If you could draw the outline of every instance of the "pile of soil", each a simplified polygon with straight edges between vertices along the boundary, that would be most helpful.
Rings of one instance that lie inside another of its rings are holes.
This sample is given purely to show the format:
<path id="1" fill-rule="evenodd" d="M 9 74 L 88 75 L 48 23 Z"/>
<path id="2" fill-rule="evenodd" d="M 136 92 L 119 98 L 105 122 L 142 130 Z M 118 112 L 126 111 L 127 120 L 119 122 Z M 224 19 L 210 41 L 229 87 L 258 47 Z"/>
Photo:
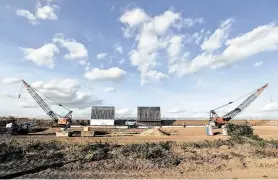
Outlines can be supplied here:
<path id="1" fill-rule="evenodd" d="M 149 129 L 144 131 L 139 135 L 142 136 L 169 136 L 170 134 L 165 132 L 158 128 L 153 128 L 155 129 Z"/>

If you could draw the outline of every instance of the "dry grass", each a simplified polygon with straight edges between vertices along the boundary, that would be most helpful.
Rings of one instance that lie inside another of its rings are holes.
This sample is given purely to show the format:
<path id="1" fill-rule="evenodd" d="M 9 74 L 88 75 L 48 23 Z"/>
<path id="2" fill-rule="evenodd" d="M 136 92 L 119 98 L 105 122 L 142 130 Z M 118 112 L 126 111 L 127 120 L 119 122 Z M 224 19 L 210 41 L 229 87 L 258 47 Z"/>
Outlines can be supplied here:
<path id="1" fill-rule="evenodd" d="M 69 174 L 76 171 L 75 178 L 81 178 L 80 172 L 87 173 L 86 178 L 98 177 L 100 178 L 108 176 L 101 174 L 105 172 L 110 173 L 121 174 L 127 172 L 137 172 L 136 177 L 145 177 L 141 172 L 146 174 L 156 172 L 164 173 L 169 172 L 182 176 L 185 172 L 189 173 L 204 172 L 209 173 L 242 169 L 255 168 L 259 168 L 263 165 L 269 168 L 278 168 L 278 141 L 271 140 L 269 141 L 257 138 L 243 137 L 235 136 L 227 140 L 191 142 L 178 143 L 169 141 L 157 143 L 129 144 L 121 146 L 114 143 L 104 142 L 99 142 L 92 144 L 87 142 L 71 143 L 56 141 L 45 142 L 37 141 L 22 141 L 18 142 L 14 140 L 1 142 L 0 147 L 0 176 L 5 177 L 5 175 L 13 175 L 21 171 L 26 172 L 17 177 L 41 178 L 47 177 L 47 173 L 52 174 L 51 178 L 68 177 L 64 174 Z M 48 169 L 55 169 L 54 174 Z M 31 169 L 33 173 L 28 173 Z M 126 176 L 118 176 L 120 178 Z"/>

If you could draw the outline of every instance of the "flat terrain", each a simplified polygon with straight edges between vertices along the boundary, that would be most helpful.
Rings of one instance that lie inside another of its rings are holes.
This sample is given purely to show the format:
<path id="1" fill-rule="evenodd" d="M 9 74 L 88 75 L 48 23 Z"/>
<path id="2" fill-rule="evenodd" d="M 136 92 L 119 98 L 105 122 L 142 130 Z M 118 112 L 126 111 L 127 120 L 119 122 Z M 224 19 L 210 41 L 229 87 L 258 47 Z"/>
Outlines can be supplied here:
<path id="1" fill-rule="evenodd" d="M 54 133 L 60 129 L 54 128 L 49 128 L 45 131 L 39 133 L 35 133 L 27 136 L 14 136 L 13 138 L 20 140 L 29 139 L 37 140 L 35 139 L 44 140 L 53 140 L 73 142 L 98 142 L 100 141 L 105 142 L 109 142 L 121 144 L 137 143 L 148 142 L 171 141 L 181 142 L 188 141 L 212 140 L 219 139 L 227 139 L 230 137 L 219 134 L 212 136 L 207 136 L 205 133 L 205 127 L 189 127 L 185 128 L 160 128 L 166 132 L 171 132 L 176 135 L 164 136 L 141 136 L 140 133 L 147 129 L 133 129 L 135 130 L 129 129 L 107 129 L 107 131 L 112 132 L 118 132 L 127 133 L 132 131 L 140 134 L 136 134 L 128 136 L 116 136 L 110 137 L 112 136 L 94 137 L 67 137 L 69 138 L 61 137 L 56 137 Z M 278 140 L 278 127 L 274 126 L 256 126 L 252 128 L 254 129 L 254 133 L 259 135 L 262 138 L 266 139 L 271 140 L 271 139 Z M 69 131 L 83 130 L 83 128 L 70 128 Z M 217 132 L 221 132 L 221 128 L 214 131 Z M 0 138 L 7 138 L 5 135 Z M 94 130 L 99 130 L 98 128 Z M 105 130 L 104 128 L 100 130 Z"/>
<path id="2" fill-rule="evenodd" d="M 196 178 L 215 179 L 226 178 L 233 179 L 237 178 L 278 179 L 278 141 L 269 141 L 244 137 L 240 137 L 223 140 L 229 138 L 220 136 L 209 137 L 209 141 L 196 141 L 198 138 L 204 138 L 207 136 L 194 136 L 198 131 L 202 132 L 200 128 L 186 128 L 177 130 L 183 133 L 174 138 L 164 137 L 128 137 L 125 145 L 118 145 L 114 143 L 86 143 L 86 139 L 90 141 L 100 140 L 102 138 L 61 138 L 38 136 L 18 137 L 10 141 L 6 139 L 0 141 L 0 178 L 49 178 L 64 178 L 68 179 L 75 178 L 110 178 L 114 179 L 133 178 L 147 179 L 154 178 L 169 178 L 173 179 L 182 178 Z M 143 141 L 164 141 L 166 140 L 178 140 L 178 143 L 170 142 L 128 144 L 132 142 Z M 275 131 L 277 139 L 277 129 L 271 129 L 266 133 L 264 128 L 255 130 L 268 138 L 270 133 Z M 181 137 L 187 137 L 186 134 L 192 130 L 191 138 L 186 140 L 194 140 L 195 142 L 182 141 Z M 108 137 L 109 140 L 116 140 L 123 142 L 125 137 Z M 57 138 L 60 141 L 44 141 Z M 222 139 L 212 141 L 216 137 Z M 176 138 L 180 135 L 180 139 Z"/>

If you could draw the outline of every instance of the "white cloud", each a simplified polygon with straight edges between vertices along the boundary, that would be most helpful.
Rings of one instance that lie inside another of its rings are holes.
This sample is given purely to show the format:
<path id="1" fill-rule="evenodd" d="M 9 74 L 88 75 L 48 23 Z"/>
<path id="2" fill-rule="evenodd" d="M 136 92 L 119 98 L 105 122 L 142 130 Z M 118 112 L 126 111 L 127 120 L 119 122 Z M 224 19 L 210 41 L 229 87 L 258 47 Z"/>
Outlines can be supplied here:
<path id="1" fill-rule="evenodd" d="M 144 77 L 142 78 L 143 80 L 141 82 L 142 86 L 143 85 L 148 82 L 150 81 L 151 82 L 158 82 L 169 77 L 169 76 L 164 74 L 160 72 L 158 72 L 154 70 L 152 70 L 148 71 L 149 72 L 143 74 Z"/>
<path id="2" fill-rule="evenodd" d="M 96 56 L 98 60 L 101 60 L 105 58 L 106 56 L 107 58 L 107 53 L 98 53 L 100 54 L 96 54 L 98 55 Z"/>
<path id="3" fill-rule="evenodd" d="M 278 27 L 275 23 L 271 23 L 261 26 L 259 26 L 251 31 L 234 38 L 227 40 L 225 44 L 227 46 L 222 53 L 216 54 L 210 51 L 220 46 L 210 46 L 215 48 L 209 48 L 210 52 L 202 52 L 190 61 L 189 62 L 189 57 L 185 58 L 181 58 L 178 62 L 169 67 L 169 72 L 174 73 L 179 76 L 183 76 L 189 74 L 197 72 L 203 68 L 207 67 L 208 68 L 217 68 L 229 65 L 238 61 L 243 60 L 249 57 L 262 52 L 273 51 L 278 49 Z"/>
<path id="4" fill-rule="evenodd" d="M 39 19 L 46 20 L 46 19 L 49 20 L 56 20 L 58 19 L 57 15 L 55 11 L 56 11 L 60 8 L 56 5 L 51 5 L 51 4 L 43 6 L 39 3 L 37 5 L 36 17 Z"/>
<path id="5" fill-rule="evenodd" d="M 24 59 L 27 60 L 29 60 L 33 62 L 37 65 L 40 66 L 44 65 L 50 67 L 48 68 L 52 68 L 56 65 L 54 63 L 55 55 L 57 55 L 59 53 L 59 49 L 57 48 L 55 44 L 51 43 L 47 44 L 46 44 L 41 47 L 36 49 L 32 48 L 20 48 L 24 54 L 25 55 Z"/>
<path id="6" fill-rule="evenodd" d="M 123 49 L 121 45 L 118 43 L 117 43 L 113 46 L 115 50 L 115 51 L 119 53 L 120 54 L 124 53 L 123 52 Z"/>
<path id="7" fill-rule="evenodd" d="M 129 35 L 128 37 L 134 37 L 137 47 L 131 50 L 129 54 L 129 58 L 132 65 L 136 66 L 141 73 L 141 84 L 147 83 L 146 77 L 155 77 L 148 80 L 155 80 L 162 79 L 163 75 L 155 72 L 153 69 L 157 64 L 156 60 L 157 58 L 158 49 L 168 44 L 162 41 L 168 35 L 166 34 L 173 25 L 180 19 L 181 19 L 180 14 L 169 10 L 160 15 L 152 17 L 148 16 L 143 10 L 139 8 L 128 10 L 121 16 L 120 21 L 125 25 L 124 32 L 124 36 Z"/>
<path id="8" fill-rule="evenodd" d="M 42 5 L 41 2 L 38 1 L 36 7 L 36 11 L 35 13 L 31 13 L 30 11 L 22 9 L 16 9 L 16 14 L 19 16 L 24 17 L 28 19 L 30 23 L 35 24 L 37 24 L 39 20 L 57 20 L 58 18 L 57 14 L 59 9 L 59 6 L 51 4 L 51 1 L 47 1 L 45 5 Z"/>
<path id="9" fill-rule="evenodd" d="M 88 56 L 88 52 L 84 44 L 80 43 L 73 39 L 65 39 L 63 34 L 59 33 L 61 34 L 56 34 L 52 40 L 54 43 L 58 43 L 59 44 L 63 47 L 67 49 L 70 52 L 66 54 L 64 56 L 65 59 L 72 60 L 77 60 L 82 61 L 87 60 Z"/>
<path id="10" fill-rule="evenodd" d="M 105 92 L 115 92 L 116 91 L 115 88 L 111 87 L 107 87 L 106 89 L 105 87 Z"/>
<path id="11" fill-rule="evenodd" d="M 162 79 L 161 77 L 167 77 L 165 76 L 155 76 L 160 78 L 150 78 L 147 81 L 145 78 L 151 76 L 148 74 L 154 74 L 155 67 L 159 64 L 157 61 L 160 50 L 164 50 L 168 47 L 168 52 L 172 56 L 171 60 L 175 60 L 174 59 L 175 54 L 178 54 L 182 46 L 183 35 L 177 35 L 173 34 L 174 30 L 179 30 L 184 27 L 190 27 L 196 24 L 204 22 L 203 18 L 182 18 L 181 14 L 171 10 L 167 10 L 161 14 L 152 17 L 146 14 L 145 11 L 139 8 L 133 8 L 135 9 L 126 10 L 119 19 L 124 25 L 124 36 L 130 38 L 134 38 L 135 43 L 135 47 L 129 53 L 129 58 L 132 65 L 137 67 L 141 74 L 141 85 L 152 80 Z"/>
<path id="12" fill-rule="evenodd" d="M 176 61 L 179 57 L 183 48 L 183 46 L 182 41 L 184 36 L 180 35 L 174 35 L 169 41 L 169 45 L 167 51 L 168 51 L 169 61 L 170 64 Z"/>
<path id="13" fill-rule="evenodd" d="M 122 16 L 121 16 L 119 20 L 125 25 L 125 28 L 123 28 L 124 36 L 127 38 L 131 37 L 134 34 L 132 33 L 136 30 L 134 29 L 137 25 L 138 26 L 144 22 L 148 19 L 149 19 L 148 15 L 146 14 L 144 10 L 137 8 L 133 8 L 135 9 L 127 10 L 126 10 Z"/>
<path id="14" fill-rule="evenodd" d="M 19 17 L 20 16 L 27 18 L 30 22 L 34 23 L 36 20 L 37 18 L 33 15 L 35 14 L 30 13 L 28 10 L 18 9 L 17 8 L 16 13 Z"/>
<path id="15" fill-rule="evenodd" d="M 230 29 L 232 24 L 235 21 L 232 19 L 228 19 L 221 23 L 221 24 L 219 28 L 215 30 L 215 32 L 208 38 L 206 38 L 201 46 L 201 49 L 207 51 L 213 51 L 221 47 L 223 47 L 222 46 L 224 42 L 228 37 L 228 33 Z"/>
<path id="16" fill-rule="evenodd" d="M 127 73 L 123 70 L 117 67 L 113 67 L 109 69 L 104 69 L 94 68 L 86 73 L 85 73 L 84 77 L 90 80 L 103 80 L 118 81 L 123 79 Z"/>
<path id="17" fill-rule="evenodd" d="M 218 58 L 216 62 L 227 64 L 229 64 L 235 62 L 239 60 L 242 60 L 253 55 L 263 52 L 277 50 L 278 40 L 278 28 L 276 24 L 272 23 L 269 24 L 261 26 L 259 26 L 251 31 L 232 39 L 228 40 L 226 43 L 227 47 L 222 54 L 223 55 L 219 58 Z"/>
<path id="18" fill-rule="evenodd" d="M 174 13 L 174 12 L 170 10 L 166 10 L 162 15 L 156 16 L 151 20 L 154 22 L 151 22 L 155 32 L 160 35 L 165 33 L 169 28 L 172 25 L 178 20 L 181 18 L 180 14 L 178 13 Z"/>
<path id="19" fill-rule="evenodd" d="M 204 19 L 202 17 L 200 18 L 190 18 L 180 19 L 178 23 L 174 25 L 176 28 L 180 29 L 184 27 L 191 27 L 195 25 L 196 24 L 200 24 L 204 23 Z"/>
<path id="20" fill-rule="evenodd" d="M 254 66 L 255 67 L 257 67 L 263 65 L 264 62 L 263 61 L 259 61 L 255 63 Z"/>
<path id="21" fill-rule="evenodd" d="M 74 79 L 52 79 L 54 80 L 46 81 L 47 82 L 41 81 L 37 81 L 32 83 L 31 86 L 39 90 L 39 92 L 40 92 L 49 97 L 56 102 L 61 104 L 65 106 L 65 107 L 82 109 L 94 104 L 100 104 L 103 102 L 99 99 L 94 97 L 92 94 L 83 92 L 80 91 L 80 84 L 78 80 Z M 54 104 L 52 101 L 48 101 L 49 103 Z M 43 95 L 39 94 L 45 99 L 46 99 Z"/>
<path id="22" fill-rule="evenodd" d="M 7 77 L 3 79 L 2 82 L 4 84 L 16 84 L 21 82 L 21 79 L 12 77 Z"/>

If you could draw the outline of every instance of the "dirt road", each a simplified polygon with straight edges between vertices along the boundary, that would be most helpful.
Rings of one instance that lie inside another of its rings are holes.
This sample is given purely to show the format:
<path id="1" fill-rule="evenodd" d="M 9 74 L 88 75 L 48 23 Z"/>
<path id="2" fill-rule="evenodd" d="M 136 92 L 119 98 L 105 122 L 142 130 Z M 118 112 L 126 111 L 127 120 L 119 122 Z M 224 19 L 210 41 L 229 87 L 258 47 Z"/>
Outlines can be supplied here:
<path id="1" fill-rule="evenodd" d="M 148 142 L 171 141 L 175 141 L 179 142 L 188 141 L 212 140 L 219 139 L 226 139 L 230 137 L 219 134 L 214 136 L 207 136 L 205 133 L 205 127 L 190 127 L 186 128 L 162 128 L 162 130 L 169 132 L 173 132 L 178 135 L 164 136 L 142 136 L 138 135 L 128 136 L 124 136 L 102 137 L 67 137 L 69 138 L 61 137 L 56 137 L 54 133 L 59 129 L 49 129 L 44 132 L 45 135 L 34 134 L 26 136 L 17 136 L 13 138 L 20 139 L 27 139 L 25 138 L 36 140 L 36 139 L 43 140 L 53 140 L 75 142 L 100 142 L 98 141 L 107 142 L 111 142 L 121 144 L 135 143 Z M 274 139 L 278 140 L 278 127 L 272 126 L 259 126 L 254 128 L 254 132 L 264 139 Z M 81 130 L 81 128 L 72 128 L 69 130 Z M 138 129 L 134 131 L 141 132 L 144 130 L 138 130 Z M 123 131 L 132 131 L 130 130 L 120 130 Z M 221 132 L 221 130 L 217 130 L 215 131 Z M 118 131 L 117 129 L 113 131 Z M 1 138 L 6 138 L 5 136 Z"/>

